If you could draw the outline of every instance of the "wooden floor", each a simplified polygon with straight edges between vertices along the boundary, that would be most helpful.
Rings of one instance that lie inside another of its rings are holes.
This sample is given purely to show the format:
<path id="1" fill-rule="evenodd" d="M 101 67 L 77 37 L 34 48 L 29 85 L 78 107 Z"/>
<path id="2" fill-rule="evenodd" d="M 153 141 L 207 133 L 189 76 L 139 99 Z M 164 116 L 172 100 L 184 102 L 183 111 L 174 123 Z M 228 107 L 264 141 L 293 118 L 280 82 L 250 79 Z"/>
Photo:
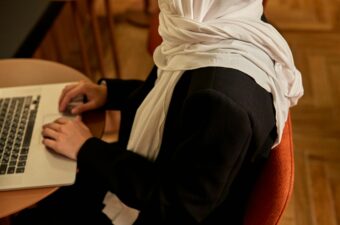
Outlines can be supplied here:
<path id="1" fill-rule="evenodd" d="M 266 12 L 269 19 L 281 32 L 291 46 L 296 63 L 302 74 L 305 93 L 298 106 L 292 109 L 296 169 L 295 180 L 295 186 L 292 199 L 280 225 L 340 225 L 340 0 L 321 1 L 317 0 L 270 0 Z"/>
<path id="2" fill-rule="evenodd" d="M 293 123 L 295 154 L 295 185 L 292 198 L 282 220 L 280 225 L 340 225 L 340 0 L 269 0 L 266 10 L 266 14 L 269 20 L 285 37 L 292 49 L 297 66 L 302 73 L 305 93 L 299 104 L 291 110 Z M 125 19 L 121 19 L 117 21 L 116 31 L 119 59 L 122 69 L 122 75 L 123 79 L 134 78 L 144 79 L 152 66 L 152 57 L 146 52 L 147 29 L 145 28 L 131 26 Z M 106 60 L 108 66 L 112 66 L 112 62 L 108 56 Z M 115 77 L 113 68 L 107 75 Z"/>

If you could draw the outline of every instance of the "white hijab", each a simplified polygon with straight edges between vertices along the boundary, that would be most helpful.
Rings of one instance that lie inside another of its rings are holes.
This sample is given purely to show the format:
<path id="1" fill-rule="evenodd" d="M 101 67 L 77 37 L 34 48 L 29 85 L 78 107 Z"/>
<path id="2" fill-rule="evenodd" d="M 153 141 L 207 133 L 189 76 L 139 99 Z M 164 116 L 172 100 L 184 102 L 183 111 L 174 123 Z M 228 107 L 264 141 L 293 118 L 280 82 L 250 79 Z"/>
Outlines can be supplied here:
<path id="1" fill-rule="evenodd" d="M 158 78 L 154 87 L 140 106 L 137 111 L 128 145 L 128 149 L 147 157 L 152 160 L 156 159 L 162 138 L 165 120 L 174 87 L 185 70 L 193 69 L 210 66 L 230 67 L 244 72 L 255 79 L 257 83 L 273 95 L 274 105 L 276 112 L 276 121 L 278 137 L 273 147 L 280 142 L 283 130 L 288 114 L 289 108 L 294 105 L 303 94 L 302 82 L 300 73 L 295 67 L 291 51 L 287 43 L 277 30 L 269 24 L 260 20 L 263 13 L 262 0 L 159 0 L 159 6 L 161 10 L 159 32 L 163 39 L 162 44 L 155 50 L 154 61 L 158 68 Z"/>
<path id="2" fill-rule="evenodd" d="M 269 24 L 260 20 L 263 13 L 262 0 L 158 0 L 161 11 L 159 17 L 160 21 L 159 32 L 163 39 L 162 44 L 155 50 L 154 61 L 158 68 L 158 77 L 154 87 L 137 110 L 128 144 L 128 149 L 146 157 L 151 160 L 155 160 L 158 154 L 162 140 L 164 125 L 173 90 L 177 82 L 185 70 L 211 66 L 227 67 L 237 69 L 251 76 L 262 87 L 272 94 L 276 113 L 276 123 L 278 137 L 273 147 L 279 144 L 290 107 L 295 105 L 303 94 L 302 82 L 300 73 L 295 67 L 291 51 L 287 43 L 277 30 Z"/>

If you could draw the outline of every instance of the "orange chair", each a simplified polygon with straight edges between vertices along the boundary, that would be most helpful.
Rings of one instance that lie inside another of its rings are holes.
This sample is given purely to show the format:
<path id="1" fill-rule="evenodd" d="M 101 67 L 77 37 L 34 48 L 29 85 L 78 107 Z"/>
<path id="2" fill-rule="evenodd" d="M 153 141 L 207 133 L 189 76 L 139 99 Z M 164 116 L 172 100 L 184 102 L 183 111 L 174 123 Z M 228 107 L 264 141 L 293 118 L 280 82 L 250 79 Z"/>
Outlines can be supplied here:
<path id="1" fill-rule="evenodd" d="M 266 164 L 254 189 L 251 195 L 245 218 L 245 225 L 277 225 L 279 222 L 287 205 L 292 193 L 294 180 L 294 160 L 292 134 L 292 125 L 290 115 L 289 115 L 285 126 L 281 142 L 276 148 L 272 150 L 270 157 Z"/>
<path id="2" fill-rule="evenodd" d="M 162 39 L 158 32 L 159 20 L 159 12 L 156 12 L 151 15 L 150 22 L 149 32 L 148 36 L 147 47 L 148 52 L 152 55 L 157 46 L 161 44 L 162 40 Z"/>

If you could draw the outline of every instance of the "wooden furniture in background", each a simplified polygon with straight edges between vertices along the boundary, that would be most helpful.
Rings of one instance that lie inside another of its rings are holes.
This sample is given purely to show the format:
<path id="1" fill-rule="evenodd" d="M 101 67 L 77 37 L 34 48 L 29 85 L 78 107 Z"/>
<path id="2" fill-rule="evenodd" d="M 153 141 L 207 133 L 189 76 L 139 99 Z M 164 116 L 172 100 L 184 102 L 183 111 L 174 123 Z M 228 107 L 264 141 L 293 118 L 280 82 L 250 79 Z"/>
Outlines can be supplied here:
<path id="1" fill-rule="evenodd" d="M 111 70 L 107 69 L 107 62 L 105 62 L 106 55 L 106 48 L 111 48 L 110 59 L 115 72 L 114 76 L 120 78 L 121 73 L 116 44 L 112 8 L 112 0 L 104 0 L 105 15 L 98 16 L 96 10 L 96 4 L 99 0 L 73 0 L 69 1 L 63 0 L 58 0 L 65 3 L 63 9 L 41 45 L 34 56 L 34 58 L 40 58 L 60 62 L 80 70 L 92 80 L 94 81 L 102 77 L 108 77 Z M 74 61 L 75 55 L 78 55 L 79 62 Z"/>
<path id="2" fill-rule="evenodd" d="M 73 18 L 75 26 L 77 32 L 77 36 L 80 44 L 83 62 L 87 73 L 91 76 L 92 72 L 90 71 L 89 58 L 87 53 L 88 49 L 85 44 L 85 39 L 82 32 L 84 29 L 84 24 L 81 23 L 82 19 L 79 17 L 84 16 L 83 21 L 87 21 L 84 19 L 88 18 L 88 22 L 90 23 L 95 44 L 95 49 L 98 61 L 98 68 L 102 77 L 106 76 L 107 72 L 105 68 L 104 57 L 104 52 L 102 40 L 102 33 L 99 26 L 95 9 L 95 0 L 86 0 L 86 5 L 82 5 L 85 9 L 85 14 L 82 15 L 80 10 L 81 4 L 79 1 L 71 1 L 70 3 L 72 8 Z M 120 68 L 118 60 L 115 41 L 114 28 L 111 0 L 105 0 L 105 5 L 104 3 L 106 13 L 105 17 L 107 24 L 107 30 L 109 35 L 109 39 L 114 66 L 118 79 L 120 76 Z"/>

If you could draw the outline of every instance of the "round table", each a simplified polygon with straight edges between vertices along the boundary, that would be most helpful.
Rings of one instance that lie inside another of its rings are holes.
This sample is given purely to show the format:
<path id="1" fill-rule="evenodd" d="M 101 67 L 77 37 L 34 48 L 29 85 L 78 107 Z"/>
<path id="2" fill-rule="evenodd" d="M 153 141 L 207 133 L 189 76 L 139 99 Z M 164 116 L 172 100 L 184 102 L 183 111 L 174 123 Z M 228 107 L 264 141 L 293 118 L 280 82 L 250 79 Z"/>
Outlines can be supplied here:
<path id="1" fill-rule="evenodd" d="M 0 61 L 0 88 L 5 87 L 42 84 L 55 83 L 70 82 L 89 79 L 85 75 L 74 69 L 59 63 L 44 60 L 32 59 L 5 59 Z M 34 204 L 46 197 L 58 189 L 58 187 L 49 187 L 47 188 L 38 188 L 21 190 L 7 191 L 0 191 L 0 218 L 4 218 Z M 105 117 L 105 111 L 90 111 L 82 115 L 83 120 L 90 129 L 93 135 L 97 137 L 101 137 L 104 131 Z"/>

